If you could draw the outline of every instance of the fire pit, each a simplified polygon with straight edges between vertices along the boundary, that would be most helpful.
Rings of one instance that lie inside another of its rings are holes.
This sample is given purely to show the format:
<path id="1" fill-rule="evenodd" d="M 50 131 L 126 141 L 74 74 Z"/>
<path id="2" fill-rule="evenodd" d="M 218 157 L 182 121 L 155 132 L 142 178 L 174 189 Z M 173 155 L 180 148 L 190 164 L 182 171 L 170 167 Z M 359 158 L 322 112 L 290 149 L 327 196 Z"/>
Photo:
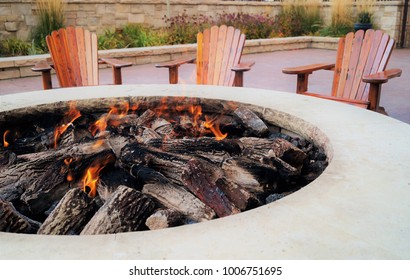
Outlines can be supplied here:
<path id="1" fill-rule="evenodd" d="M 304 188 L 273 203 L 239 214 L 203 223 L 163 230 L 91 236 L 42 236 L 0 233 L 0 245 L 5 258 L 193 258 L 332 258 L 383 257 L 387 258 L 404 257 L 409 250 L 401 250 L 391 245 L 401 241 L 401 232 L 408 232 L 409 226 L 398 216 L 394 220 L 381 217 L 381 213 L 389 215 L 399 212 L 404 213 L 410 210 L 405 206 L 387 207 L 406 198 L 405 191 L 395 188 L 408 178 L 400 167 L 387 174 L 372 171 L 378 164 L 377 159 L 366 166 L 362 161 L 368 161 L 369 148 L 358 145 L 358 140 L 370 142 L 377 147 L 378 141 L 368 139 L 381 134 L 379 129 L 374 130 L 374 123 L 389 125 L 391 135 L 396 133 L 394 128 L 401 129 L 401 133 L 409 133 L 408 125 L 378 115 L 341 104 L 276 92 L 252 89 L 187 86 L 123 86 L 114 88 L 107 86 L 80 89 L 64 89 L 47 92 L 37 92 L 1 97 L 2 111 L 64 101 L 98 98 L 136 98 L 142 95 L 148 98 L 158 96 L 183 96 L 199 98 L 218 99 L 253 104 L 258 106 L 250 106 L 255 113 L 262 114 L 269 123 L 306 138 L 325 151 L 330 162 L 329 166 L 321 176 Z M 396 161 L 406 153 L 396 147 L 389 147 Z M 383 231 L 390 231 L 390 235 L 368 233 L 380 225 Z M 389 178 L 385 183 L 390 191 L 386 193 L 378 178 Z M 89 242 L 105 244 L 91 250 L 86 246 Z M 362 129 L 373 134 L 370 138 Z M 351 249 L 358 246 L 362 249 L 356 251 Z M 365 175 L 375 173 L 374 178 Z M 215 251 L 211 248 L 227 248 Z M 378 157 L 383 157 L 384 153 L 379 152 Z M 374 214 L 378 217 L 376 225 Z M 44 251 L 43 246 L 50 248 Z"/>

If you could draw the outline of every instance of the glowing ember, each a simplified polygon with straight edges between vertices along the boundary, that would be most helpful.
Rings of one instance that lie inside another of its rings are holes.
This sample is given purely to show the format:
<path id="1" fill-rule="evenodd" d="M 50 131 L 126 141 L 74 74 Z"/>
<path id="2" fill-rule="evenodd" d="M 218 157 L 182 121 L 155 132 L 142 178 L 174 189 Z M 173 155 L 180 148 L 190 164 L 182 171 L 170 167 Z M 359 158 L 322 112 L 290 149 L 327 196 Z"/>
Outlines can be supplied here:
<path id="1" fill-rule="evenodd" d="M 224 139 L 229 135 L 226 133 L 224 134 L 220 131 L 219 124 L 216 120 L 216 118 L 209 120 L 208 116 L 205 116 L 206 122 L 205 120 L 204 127 L 210 129 L 215 136 L 215 139 L 219 141 Z"/>
<path id="2" fill-rule="evenodd" d="M 10 130 L 6 130 L 4 134 L 3 135 L 3 145 L 4 147 L 8 147 L 9 145 L 9 144 L 6 140 L 7 135 L 11 134 L 10 133 Z"/>
<path id="3" fill-rule="evenodd" d="M 54 131 L 54 147 L 56 150 L 57 146 L 57 143 L 61 136 L 74 121 L 81 116 L 81 112 L 76 109 L 75 102 L 70 102 L 69 107 L 69 111 L 65 114 L 63 119 L 63 123 L 61 126 L 57 126 Z"/>
<path id="4" fill-rule="evenodd" d="M 72 162 L 73 162 L 73 158 L 68 158 L 64 159 L 64 162 L 67 167 L 69 167 Z M 74 178 L 70 172 L 69 170 L 66 178 L 66 179 L 69 183 L 70 182 L 74 180 Z"/>

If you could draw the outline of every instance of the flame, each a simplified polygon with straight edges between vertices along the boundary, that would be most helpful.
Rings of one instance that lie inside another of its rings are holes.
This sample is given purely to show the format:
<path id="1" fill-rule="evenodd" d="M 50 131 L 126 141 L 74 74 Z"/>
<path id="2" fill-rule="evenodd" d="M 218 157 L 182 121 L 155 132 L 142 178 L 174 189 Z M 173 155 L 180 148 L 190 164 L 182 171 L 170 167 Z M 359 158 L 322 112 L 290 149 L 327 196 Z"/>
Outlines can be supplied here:
<path id="1" fill-rule="evenodd" d="M 7 135 L 11 134 L 10 133 L 10 130 L 6 130 L 3 135 L 3 145 L 4 147 L 8 147 L 9 145 L 9 144 L 6 140 Z"/>
<path id="2" fill-rule="evenodd" d="M 95 161 L 86 171 L 84 176 L 82 180 L 83 184 L 82 188 L 84 192 L 89 193 L 87 194 L 91 197 L 95 197 L 97 193 L 97 184 L 99 180 L 99 175 L 101 171 L 108 163 L 112 162 L 112 156 L 107 156 L 104 160 L 100 161 Z"/>
<path id="3" fill-rule="evenodd" d="M 191 105 L 189 109 L 189 111 L 193 116 L 193 125 L 195 128 L 198 127 L 198 121 L 200 117 L 202 114 L 202 107 L 198 105 Z"/>
<path id="4" fill-rule="evenodd" d="M 65 114 L 63 119 L 63 123 L 61 126 L 57 126 L 54 131 L 54 147 L 56 150 L 57 146 L 57 143 L 61 136 L 74 121 L 81 116 L 81 112 L 76 109 L 76 103 L 74 102 L 70 102 L 69 107 L 69 111 Z"/>
<path id="5" fill-rule="evenodd" d="M 205 116 L 206 121 L 204 123 L 204 127 L 210 129 L 215 136 L 215 139 L 219 141 L 224 139 L 226 138 L 228 134 L 226 133 L 224 134 L 220 131 L 219 124 L 220 123 L 216 122 L 216 118 L 209 120 L 208 116 Z"/>
<path id="6" fill-rule="evenodd" d="M 67 167 L 68 169 L 70 165 L 73 162 L 73 158 L 69 157 L 69 158 L 64 159 L 64 163 Z M 69 170 L 66 178 L 66 179 L 69 183 L 70 182 L 74 180 L 74 178 Z"/>
<path id="7" fill-rule="evenodd" d="M 121 124 L 124 117 L 127 116 L 127 115 L 130 108 L 129 102 L 125 101 L 116 106 L 112 106 L 110 107 L 110 111 L 106 114 L 104 115 L 98 120 L 90 127 L 91 134 L 94 136 L 99 132 L 105 131 L 108 125 L 109 124 L 113 126 L 117 126 Z M 138 107 L 137 105 L 136 110 Z"/>

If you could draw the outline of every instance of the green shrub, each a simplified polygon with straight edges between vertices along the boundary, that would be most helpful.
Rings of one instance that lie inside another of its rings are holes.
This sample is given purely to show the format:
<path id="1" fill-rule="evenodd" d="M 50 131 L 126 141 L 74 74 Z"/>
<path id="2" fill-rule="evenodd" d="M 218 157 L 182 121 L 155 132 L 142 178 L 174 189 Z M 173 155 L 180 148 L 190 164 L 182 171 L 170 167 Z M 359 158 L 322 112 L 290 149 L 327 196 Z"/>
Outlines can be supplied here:
<path id="1" fill-rule="evenodd" d="M 127 47 L 127 43 L 124 39 L 121 33 L 117 32 L 116 30 L 106 29 L 103 34 L 98 36 L 98 48 L 103 50 L 110 49 L 124 48 Z"/>
<path id="2" fill-rule="evenodd" d="M 331 22 L 329 26 L 324 27 L 319 33 L 322 36 L 333 36 L 338 37 L 343 36 L 352 31 L 354 31 L 354 25 L 352 17 L 352 0 L 332 0 L 331 18 Z"/>
<path id="3" fill-rule="evenodd" d="M 52 31 L 57 30 L 64 27 L 64 14 L 65 6 L 62 0 L 37 0 L 36 5 L 38 16 L 38 23 L 34 29 L 33 28 L 32 37 L 35 45 L 45 51 L 48 50 L 45 39 L 47 35 L 51 34 Z"/>
<path id="4" fill-rule="evenodd" d="M 302 0 L 288 0 L 283 9 L 279 14 L 278 17 L 277 33 L 284 37 L 289 36 L 294 36 L 309 35 L 316 34 L 324 22 L 320 13 L 320 3 L 316 0 L 310 0 L 306 1 Z"/>
<path id="5" fill-rule="evenodd" d="M 154 31 L 150 28 L 141 24 L 127 24 L 121 32 L 124 39 L 128 47 L 141 47 L 154 46 L 161 45 L 167 42 L 167 37 L 166 33 L 165 33 L 160 30 L 156 30 Z"/>
<path id="6" fill-rule="evenodd" d="M 12 38 L 11 38 L 0 41 L 0 56 L 4 57 L 17 56 L 21 56 L 37 54 L 43 53 L 42 50 L 37 49 L 32 43 L 28 42 L 18 39 Z"/>

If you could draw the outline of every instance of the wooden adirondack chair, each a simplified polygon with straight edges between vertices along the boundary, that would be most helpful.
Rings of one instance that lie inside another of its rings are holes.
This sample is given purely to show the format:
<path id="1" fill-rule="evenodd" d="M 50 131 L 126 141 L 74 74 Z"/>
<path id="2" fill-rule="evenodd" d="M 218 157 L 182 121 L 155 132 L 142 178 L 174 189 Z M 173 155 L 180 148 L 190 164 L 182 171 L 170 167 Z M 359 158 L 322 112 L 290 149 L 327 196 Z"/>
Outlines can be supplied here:
<path id="1" fill-rule="evenodd" d="M 235 29 L 232 26 L 228 27 L 224 25 L 219 27 L 214 26 L 197 34 L 197 53 L 196 58 L 181 59 L 165 63 L 157 64 L 158 68 L 164 67 L 169 69 L 169 80 L 170 84 L 178 84 L 178 69 L 182 64 L 189 63 L 196 63 L 196 80 L 197 84 L 232 86 L 243 87 L 243 72 L 249 71 L 254 63 L 240 63 L 241 57 L 245 42 L 245 36 L 239 29 Z"/>
<path id="2" fill-rule="evenodd" d="M 97 35 L 80 27 L 67 27 L 66 29 L 62 28 L 57 31 L 53 31 L 52 34 L 46 37 L 47 45 L 51 55 L 52 65 L 44 61 L 37 64 L 32 70 L 42 73 L 43 89 L 52 89 L 51 74 L 52 67 L 54 68 L 61 87 L 67 87 L 86 86 L 99 85 L 99 73 L 98 64 L 102 63 L 106 63 L 112 66 L 114 84 L 122 84 L 121 68 L 133 65 L 130 63 L 121 61 L 116 59 L 98 58 L 98 54 Z"/>
<path id="3" fill-rule="evenodd" d="M 348 103 L 382 113 L 387 114 L 383 107 L 379 106 L 380 97 L 382 84 L 387 82 L 391 78 L 400 76 L 402 71 L 398 69 L 385 70 L 393 49 L 395 41 L 386 34 L 379 30 L 367 30 L 365 34 L 363 30 L 360 30 L 355 33 L 351 32 L 346 37 L 339 40 L 337 55 L 336 64 L 316 64 L 292 68 L 286 68 L 281 71 L 287 74 L 297 74 L 297 93 L 317 97 Z M 313 71 L 322 70 L 334 70 L 334 76 L 331 96 L 320 95 L 308 92 L 308 77 Z"/>

